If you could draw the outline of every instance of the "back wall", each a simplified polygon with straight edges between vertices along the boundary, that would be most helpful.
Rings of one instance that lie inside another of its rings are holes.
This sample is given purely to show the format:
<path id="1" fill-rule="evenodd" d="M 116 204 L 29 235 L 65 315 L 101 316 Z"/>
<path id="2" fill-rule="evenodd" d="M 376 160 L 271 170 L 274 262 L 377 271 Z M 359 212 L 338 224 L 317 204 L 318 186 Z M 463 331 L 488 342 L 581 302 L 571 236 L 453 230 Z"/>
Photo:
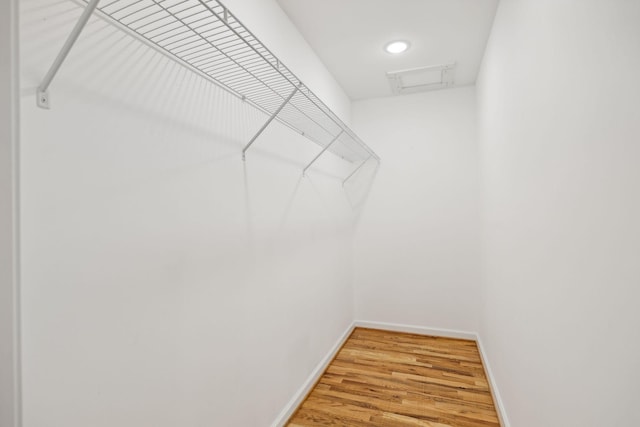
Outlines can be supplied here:
<path id="1" fill-rule="evenodd" d="M 354 102 L 353 113 L 354 127 L 380 156 L 382 160 L 357 230 L 354 255 L 356 319 L 471 331 L 476 331 L 480 293 L 480 271 L 478 150 L 476 138 L 475 87 L 464 87 L 455 89 Z"/>

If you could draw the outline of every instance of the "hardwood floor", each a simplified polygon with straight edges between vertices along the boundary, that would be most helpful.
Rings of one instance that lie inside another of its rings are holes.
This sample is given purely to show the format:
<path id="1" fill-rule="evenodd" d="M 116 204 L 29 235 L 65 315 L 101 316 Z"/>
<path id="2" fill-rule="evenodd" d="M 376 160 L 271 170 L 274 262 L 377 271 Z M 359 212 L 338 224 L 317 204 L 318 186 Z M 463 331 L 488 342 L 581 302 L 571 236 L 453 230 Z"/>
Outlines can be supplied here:
<path id="1" fill-rule="evenodd" d="M 479 427 L 499 427 L 499 422 L 476 343 L 472 341 L 416 335 L 360 328 L 356 328 L 306 399 L 286 425 L 291 427 L 316 426 Z"/>

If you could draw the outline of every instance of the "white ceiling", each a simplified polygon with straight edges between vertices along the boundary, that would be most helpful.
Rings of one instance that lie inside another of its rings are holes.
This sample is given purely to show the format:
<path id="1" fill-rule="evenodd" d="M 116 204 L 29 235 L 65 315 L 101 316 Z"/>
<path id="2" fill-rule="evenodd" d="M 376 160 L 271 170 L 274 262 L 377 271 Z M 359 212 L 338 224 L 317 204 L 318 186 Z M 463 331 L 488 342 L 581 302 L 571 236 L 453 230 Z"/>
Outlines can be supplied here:
<path id="1" fill-rule="evenodd" d="M 350 97 L 354 100 L 392 95 L 386 72 L 446 63 L 456 61 L 455 86 L 468 85 L 475 81 L 496 10 L 498 0 L 277 0 L 281 6 Z M 411 44 L 409 51 L 399 55 L 390 55 L 383 50 L 384 44 L 397 39 L 409 40 Z"/>

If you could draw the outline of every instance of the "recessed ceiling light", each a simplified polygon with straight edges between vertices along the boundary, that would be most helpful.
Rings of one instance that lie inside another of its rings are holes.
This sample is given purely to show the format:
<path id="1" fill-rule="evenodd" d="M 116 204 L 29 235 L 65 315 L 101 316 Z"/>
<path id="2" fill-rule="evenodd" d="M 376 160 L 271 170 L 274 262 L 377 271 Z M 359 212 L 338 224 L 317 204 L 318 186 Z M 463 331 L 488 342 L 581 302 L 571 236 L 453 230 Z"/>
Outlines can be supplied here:
<path id="1" fill-rule="evenodd" d="M 397 54 L 401 53 L 405 51 L 409 48 L 409 43 L 406 41 L 399 40 L 401 41 L 393 41 L 385 45 L 385 51 L 392 54 Z"/>

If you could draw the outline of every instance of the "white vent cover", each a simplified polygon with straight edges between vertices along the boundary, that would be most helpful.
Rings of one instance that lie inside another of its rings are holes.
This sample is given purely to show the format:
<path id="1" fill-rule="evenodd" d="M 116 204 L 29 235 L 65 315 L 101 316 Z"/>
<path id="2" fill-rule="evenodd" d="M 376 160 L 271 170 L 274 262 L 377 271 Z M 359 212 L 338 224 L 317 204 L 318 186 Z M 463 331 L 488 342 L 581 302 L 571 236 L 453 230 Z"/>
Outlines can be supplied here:
<path id="1" fill-rule="evenodd" d="M 402 94 L 433 90 L 450 87 L 454 85 L 454 80 L 455 63 L 423 67 L 397 71 L 386 73 L 394 94 Z"/>

